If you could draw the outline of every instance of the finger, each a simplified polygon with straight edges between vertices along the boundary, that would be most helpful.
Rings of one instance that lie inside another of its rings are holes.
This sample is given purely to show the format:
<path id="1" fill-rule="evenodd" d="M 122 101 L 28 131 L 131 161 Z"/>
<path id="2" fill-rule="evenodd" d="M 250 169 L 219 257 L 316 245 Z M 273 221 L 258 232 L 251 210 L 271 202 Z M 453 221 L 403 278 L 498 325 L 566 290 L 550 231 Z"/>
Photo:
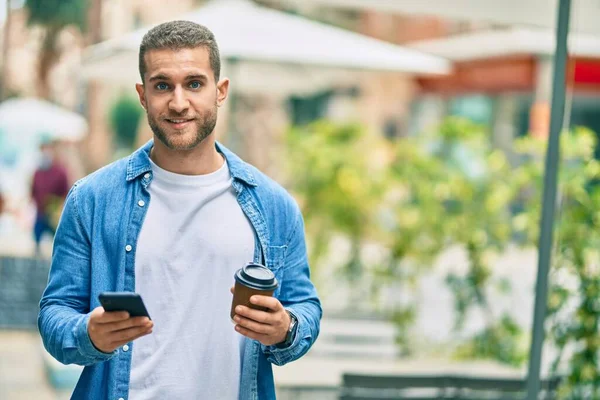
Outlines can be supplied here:
<path id="1" fill-rule="evenodd" d="M 255 295 L 250 298 L 250 303 L 259 306 L 264 307 L 273 311 L 277 311 L 283 308 L 279 300 L 275 298 L 270 296 Z"/>
<path id="2" fill-rule="evenodd" d="M 259 310 L 255 310 L 245 306 L 237 306 L 235 310 L 236 314 L 251 320 L 253 320 L 263 324 L 267 324 L 271 325 L 275 322 L 272 313 L 267 312 Z"/>
<path id="3" fill-rule="evenodd" d="M 111 343 L 115 343 L 123 341 L 127 342 L 132 340 L 135 337 L 143 333 L 152 328 L 152 325 L 142 326 L 133 327 L 114 332 L 109 334 L 109 340 Z"/>
<path id="4" fill-rule="evenodd" d="M 258 322 L 242 317 L 238 315 L 234 315 L 234 320 L 238 325 L 260 334 L 267 335 L 274 333 L 274 328 L 272 325 L 262 324 Z"/>
<path id="5" fill-rule="evenodd" d="M 138 327 L 134 328 L 130 328 L 126 330 L 121 331 L 117 333 L 113 333 L 113 335 L 108 338 L 109 341 L 113 347 L 118 347 L 119 345 L 127 343 L 132 341 L 151 332 L 152 332 L 153 328 L 143 327 Z"/>
<path id="6" fill-rule="evenodd" d="M 111 323 L 119 321 L 127 320 L 129 317 L 129 313 L 125 311 L 111 312 L 107 312 L 103 310 L 104 311 L 100 314 L 95 322 L 102 324 Z"/>
<path id="7" fill-rule="evenodd" d="M 235 289 L 233 285 L 230 289 L 231 294 L 234 294 Z"/>
<path id="8" fill-rule="evenodd" d="M 257 341 L 261 342 L 265 340 L 265 336 L 258 333 L 252 331 L 239 325 L 235 325 L 235 330 L 239 333 L 251 339 L 257 340 Z"/>
<path id="9" fill-rule="evenodd" d="M 125 329 L 132 327 L 148 325 L 152 321 L 147 317 L 136 317 L 121 321 L 104 324 L 98 328 L 105 332 L 110 332 L 117 331 Z"/>
<path id="10" fill-rule="evenodd" d="M 112 346 L 116 347 L 120 347 L 124 345 L 141 337 L 151 334 L 153 331 L 154 330 L 150 329 L 146 331 L 137 335 L 132 338 L 131 339 L 122 341 L 112 344 Z"/>

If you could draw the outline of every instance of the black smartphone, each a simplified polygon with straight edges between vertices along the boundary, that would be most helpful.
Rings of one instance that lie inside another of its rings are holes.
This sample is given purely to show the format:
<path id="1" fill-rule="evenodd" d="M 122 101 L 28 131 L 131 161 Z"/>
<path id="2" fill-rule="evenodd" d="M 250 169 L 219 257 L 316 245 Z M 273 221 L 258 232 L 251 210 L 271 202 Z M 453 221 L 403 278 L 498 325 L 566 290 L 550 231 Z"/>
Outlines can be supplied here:
<path id="1" fill-rule="evenodd" d="M 142 299 L 139 294 L 131 292 L 104 292 L 99 294 L 98 298 L 102 306 L 105 310 L 110 312 L 115 311 L 127 311 L 131 317 L 145 316 L 151 319 Z"/>

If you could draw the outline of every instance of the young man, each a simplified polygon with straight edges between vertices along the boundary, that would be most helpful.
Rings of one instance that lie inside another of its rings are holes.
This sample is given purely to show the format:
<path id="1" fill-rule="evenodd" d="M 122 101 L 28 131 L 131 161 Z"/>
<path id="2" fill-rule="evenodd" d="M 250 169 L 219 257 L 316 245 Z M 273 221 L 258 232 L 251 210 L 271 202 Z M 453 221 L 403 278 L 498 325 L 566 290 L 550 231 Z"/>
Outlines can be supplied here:
<path id="1" fill-rule="evenodd" d="M 128 158 L 109 165 L 75 184 L 69 193 L 56 237 L 49 282 L 40 303 L 39 327 L 46 349 L 61 362 L 86 365 L 72 397 L 78 399 L 275 399 L 275 392 L 271 364 L 283 365 L 304 355 L 318 336 L 322 310 L 309 274 L 302 217 L 296 204 L 286 191 L 218 143 L 213 135 L 218 109 L 226 100 L 229 80 L 220 78 L 219 51 L 212 32 L 192 22 L 176 21 L 156 26 L 145 35 L 140 48 L 139 61 L 142 83 L 135 86 L 155 138 Z M 232 325 L 229 314 L 234 272 L 251 261 L 267 264 L 280 283 L 273 297 L 254 296 L 254 303 L 269 310 L 261 312 L 240 306 Z M 98 302 L 98 294 L 105 291 L 127 291 L 140 293 L 152 318 L 130 318 L 123 312 L 105 312 Z"/>

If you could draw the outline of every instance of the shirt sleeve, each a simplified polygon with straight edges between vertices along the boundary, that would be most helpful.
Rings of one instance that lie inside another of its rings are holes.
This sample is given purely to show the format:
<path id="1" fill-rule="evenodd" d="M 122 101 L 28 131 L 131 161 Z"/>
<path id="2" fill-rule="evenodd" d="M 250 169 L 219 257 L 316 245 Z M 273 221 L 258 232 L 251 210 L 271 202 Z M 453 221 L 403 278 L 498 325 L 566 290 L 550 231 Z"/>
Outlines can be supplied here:
<path id="1" fill-rule="evenodd" d="M 317 338 L 319 333 L 322 313 L 321 305 L 314 286 L 310 279 L 310 272 L 306 249 L 303 218 L 298 208 L 295 219 L 285 258 L 282 285 L 280 293 L 280 300 L 283 306 L 297 318 L 297 327 L 295 336 L 288 347 L 280 348 L 274 345 L 270 346 L 260 345 L 270 363 L 280 366 L 302 357 L 311 347 Z"/>
<path id="2" fill-rule="evenodd" d="M 40 302 L 40 311 L 38 317 L 38 327 L 46 350 L 61 363 L 67 364 L 89 365 L 112 358 L 117 353 L 104 353 L 96 349 L 92 343 L 88 333 L 87 327 L 89 319 L 90 267 L 90 253 L 91 249 L 89 237 L 80 220 L 77 205 L 77 184 L 68 194 L 55 238 L 53 254 L 48 283 Z"/>

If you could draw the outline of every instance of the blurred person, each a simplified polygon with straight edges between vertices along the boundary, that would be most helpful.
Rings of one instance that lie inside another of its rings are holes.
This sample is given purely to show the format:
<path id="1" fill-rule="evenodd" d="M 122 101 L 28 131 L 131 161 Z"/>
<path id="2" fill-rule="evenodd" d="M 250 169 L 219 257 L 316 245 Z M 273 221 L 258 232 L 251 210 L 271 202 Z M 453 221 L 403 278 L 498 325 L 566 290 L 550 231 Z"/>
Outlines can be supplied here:
<path id="1" fill-rule="evenodd" d="M 309 271 L 306 253 L 303 218 L 295 201 L 284 189 L 216 141 L 214 132 L 218 110 L 228 97 L 229 79 L 220 77 L 220 60 L 216 41 L 209 29 L 191 22 L 176 21 L 156 26 L 145 35 L 140 46 L 139 65 L 142 83 L 135 86 L 155 137 L 127 158 L 120 160 L 78 181 L 69 192 L 56 236 L 49 282 L 41 300 L 38 324 L 46 348 L 58 361 L 86 366 L 72 396 L 76 399 L 275 399 L 272 364 L 283 365 L 306 354 L 318 336 L 322 311 Z M 234 324 L 230 321 L 231 291 L 235 271 L 251 261 L 268 265 L 280 283 L 273 296 L 253 296 L 252 302 L 266 311 L 241 306 L 235 309 Z M 105 291 L 135 291 L 141 295 L 153 320 L 146 317 L 129 318 L 126 312 L 107 312 L 99 306 L 98 295 Z"/>
<path id="2" fill-rule="evenodd" d="M 35 251 L 36 255 L 40 255 L 40 245 L 44 234 L 54 235 L 62 206 L 69 190 L 69 186 L 67 172 L 63 165 L 56 160 L 56 142 L 47 135 L 42 138 L 40 148 L 41 154 L 41 158 L 38 166 L 34 173 L 31 185 L 31 197 L 35 203 L 36 213 L 33 229 L 33 233 L 35 244 Z"/>

